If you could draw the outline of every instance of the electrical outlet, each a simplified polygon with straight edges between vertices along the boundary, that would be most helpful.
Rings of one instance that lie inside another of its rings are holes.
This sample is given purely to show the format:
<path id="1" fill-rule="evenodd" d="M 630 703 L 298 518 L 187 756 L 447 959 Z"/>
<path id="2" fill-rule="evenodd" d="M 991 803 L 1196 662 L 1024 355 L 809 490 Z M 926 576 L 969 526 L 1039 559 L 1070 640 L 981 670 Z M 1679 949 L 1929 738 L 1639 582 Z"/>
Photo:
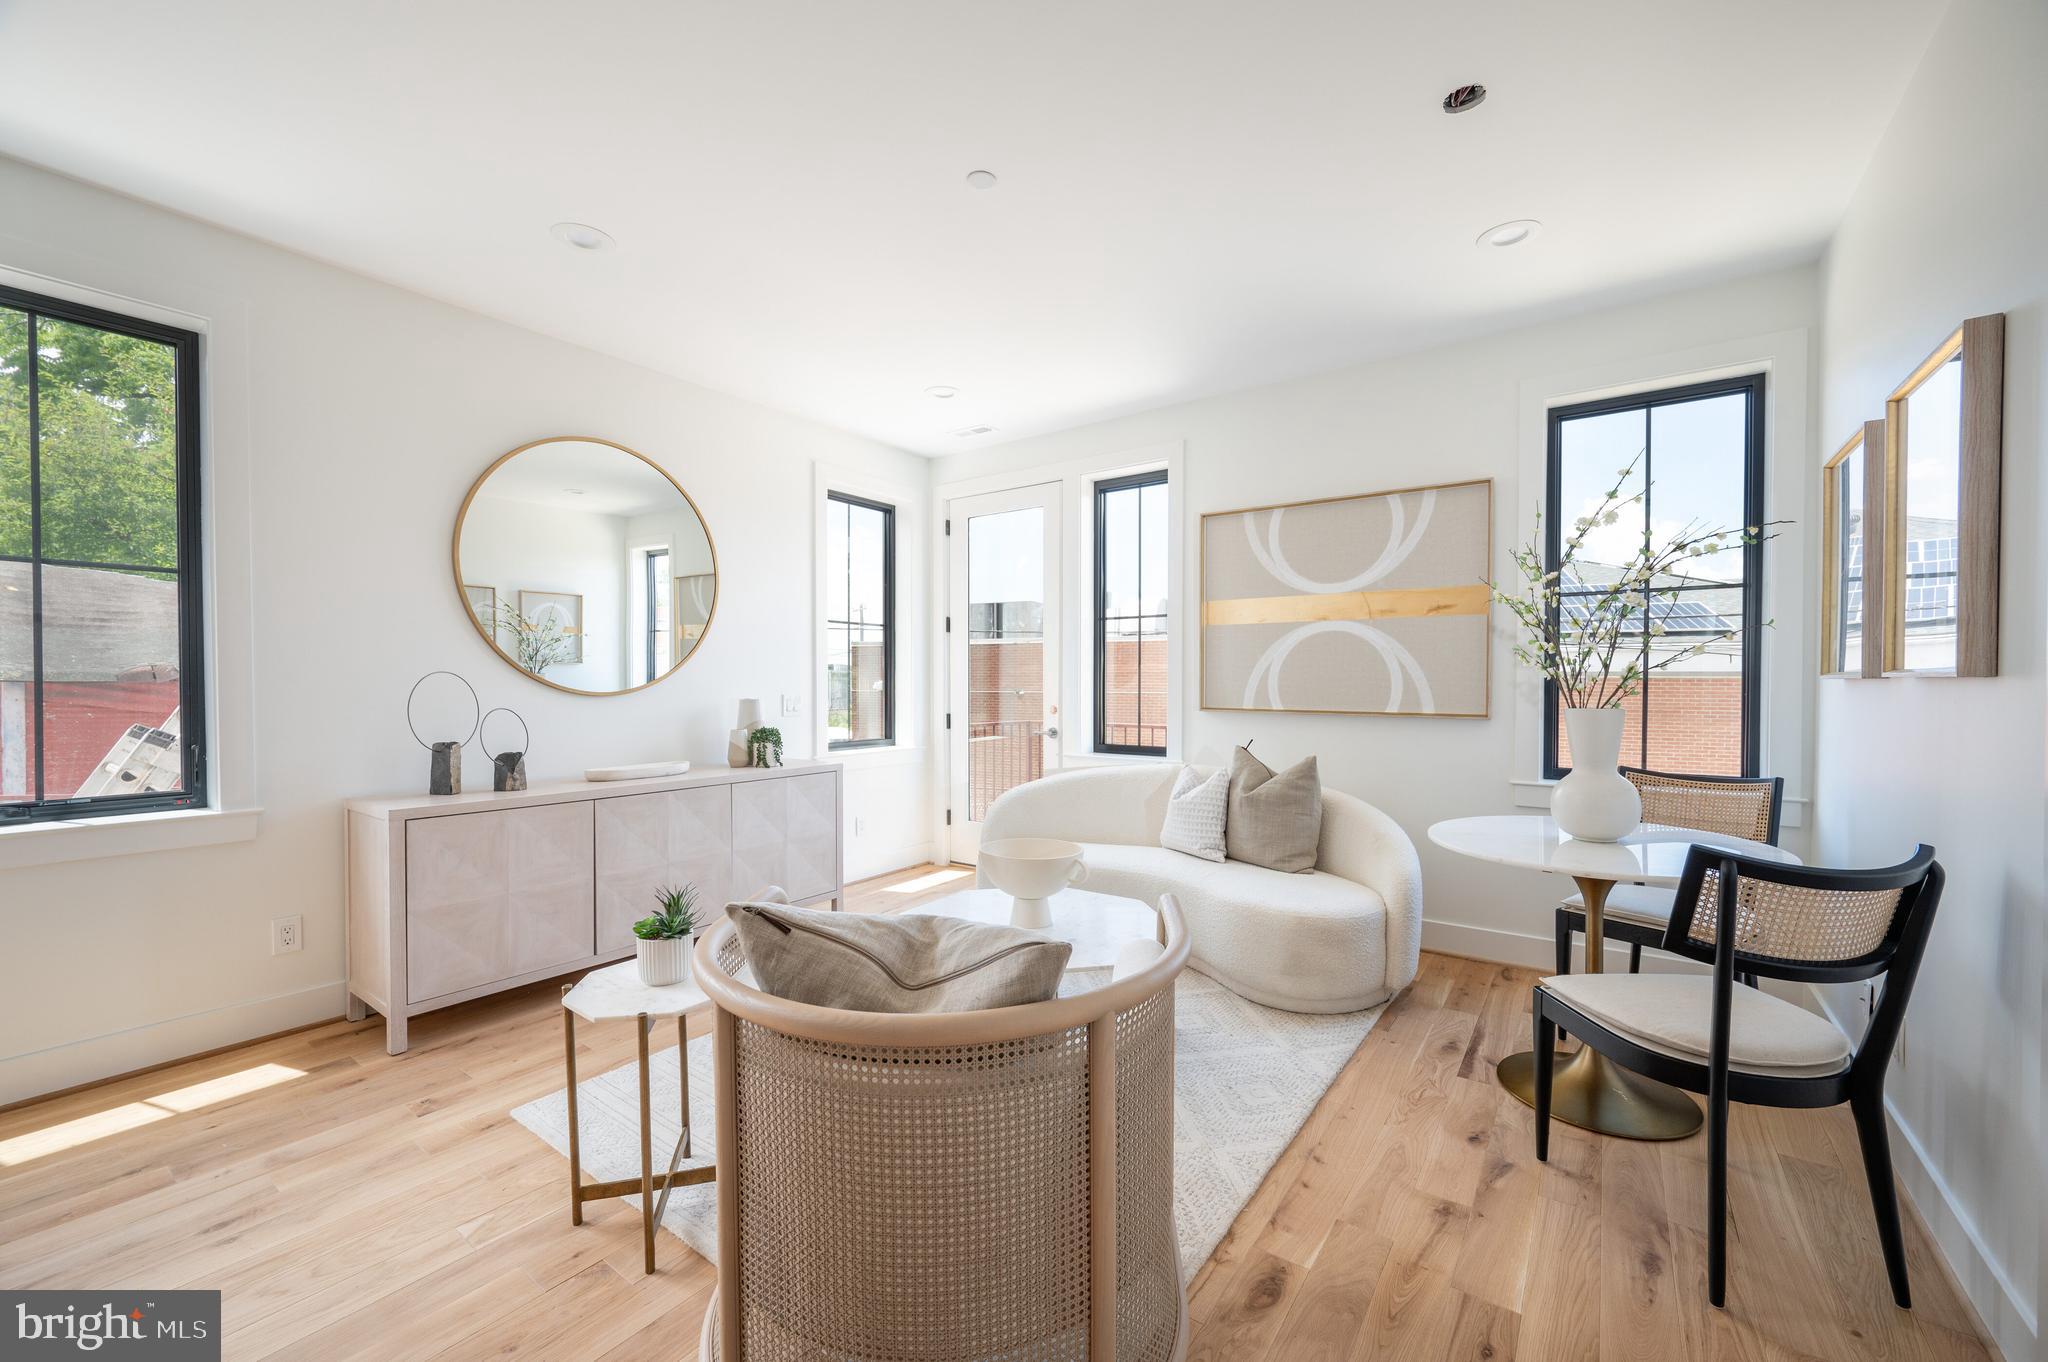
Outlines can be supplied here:
<path id="1" fill-rule="evenodd" d="M 854 825 L 854 832 L 857 837 L 864 833 L 864 827 L 865 821 L 863 816 L 856 815 L 853 821 Z"/>
<path id="2" fill-rule="evenodd" d="M 271 923 L 271 942 L 273 955 L 299 951 L 302 947 L 302 917 L 297 915 L 274 919 Z"/>

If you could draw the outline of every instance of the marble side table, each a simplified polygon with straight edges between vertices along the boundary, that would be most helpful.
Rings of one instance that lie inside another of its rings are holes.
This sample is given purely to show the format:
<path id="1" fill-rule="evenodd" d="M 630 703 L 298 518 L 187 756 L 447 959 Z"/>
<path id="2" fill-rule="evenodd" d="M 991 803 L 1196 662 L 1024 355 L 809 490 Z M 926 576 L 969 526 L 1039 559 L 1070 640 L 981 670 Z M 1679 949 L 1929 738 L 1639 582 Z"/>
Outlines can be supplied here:
<path id="1" fill-rule="evenodd" d="M 568 1139 L 572 1224 L 581 1225 L 586 1201 L 635 1194 L 641 1195 L 645 1273 L 655 1271 L 655 1232 L 673 1187 L 713 1181 L 716 1169 L 710 1165 L 677 1172 L 680 1161 L 691 1151 L 687 1014 L 709 1005 L 708 997 L 691 982 L 653 988 L 640 982 L 635 959 L 593 971 L 563 990 L 567 1092 Z M 634 1018 L 637 1024 L 641 1173 L 640 1177 L 584 1183 L 580 1165 L 575 1024 L 577 1017 L 589 1022 Z M 663 1174 L 653 1169 L 650 1102 L 649 1037 L 658 1019 L 675 1018 L 680 1079 L 681 1133 Z"/>

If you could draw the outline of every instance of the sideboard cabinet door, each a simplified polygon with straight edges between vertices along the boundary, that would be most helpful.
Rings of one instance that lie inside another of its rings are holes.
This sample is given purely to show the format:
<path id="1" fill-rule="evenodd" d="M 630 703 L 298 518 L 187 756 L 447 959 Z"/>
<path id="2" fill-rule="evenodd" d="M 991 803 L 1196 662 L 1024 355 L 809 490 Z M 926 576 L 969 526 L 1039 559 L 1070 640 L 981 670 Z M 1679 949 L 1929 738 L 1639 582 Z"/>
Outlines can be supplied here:
<path id="1" fill-rule="evenodd" d="M 406 829 L 408 1001 L 414 1003 L 507 979 L 559 964 L 567 966 L 592 955 L 593 867 L 593 811 L 588 801 L 411 820 Z"/>
<path id="2" fill-rule="evenodd" d="M 817 773 L 740 783 L 733 787 L 733 875 L 735 893 L 751 896 L 770 885 L 779 885 L 797 902 L 835 891 L 837 881 L 838 779 L 832 772 Z"/>
<path id="3" fill-rule="evenodd" d="M 671 886 L 695 885 L 700 929 L 710 926 L 731 896 L 733 806 L 730 786 L 714 786 L 596 800 L 596 952 L 601 955 L 633 948 L 632 924 L 656 911 L 658 891 Z"/>

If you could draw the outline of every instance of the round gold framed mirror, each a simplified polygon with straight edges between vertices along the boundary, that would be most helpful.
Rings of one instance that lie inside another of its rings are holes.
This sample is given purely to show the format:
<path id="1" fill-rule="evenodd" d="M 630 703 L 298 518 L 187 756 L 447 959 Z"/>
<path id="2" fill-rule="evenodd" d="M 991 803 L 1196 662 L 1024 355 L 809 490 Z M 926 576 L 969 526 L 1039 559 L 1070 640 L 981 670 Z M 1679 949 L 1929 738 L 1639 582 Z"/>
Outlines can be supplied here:
<path id="1" fill-rule="evenodd" d="M 614 695 L 641 689 L 671 675 L 699 649 L 715 615 L 718 583 L 715 545 L 696 503 L 664 469 L 630 447 L 597 437 L 546 438 L 517 447 L 494 461 L 472 485 L 459 510 L 451 548 L 454 576 L 463 609 L 473 627 L 507 664 L 547 686 L 575 694 Z"/>

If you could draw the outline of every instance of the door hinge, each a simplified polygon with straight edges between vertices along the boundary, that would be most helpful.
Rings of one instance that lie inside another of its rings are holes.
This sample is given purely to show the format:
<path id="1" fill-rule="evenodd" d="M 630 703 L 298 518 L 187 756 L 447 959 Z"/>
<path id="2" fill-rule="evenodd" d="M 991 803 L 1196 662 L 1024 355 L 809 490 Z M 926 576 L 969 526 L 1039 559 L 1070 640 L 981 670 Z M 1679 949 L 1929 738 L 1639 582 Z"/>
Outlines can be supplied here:
<path id="1" fill-rule="evenodd" d="M 945 716 L 945 727 L 948 732 L 952 726 L 951 721 L 952 717 L 949 711 Z"/>
<path id="2" fill-rule="evenodd" d="M 951 532 L 951 522 L 949 517 L 944 522 L 944 532 L 946 536 L 950 536 Z"/>
<path id="3" fill-rule="evenodd" d="M 945 632 L 950 635 L 951 625 L 950 615 L 945 617 Z"/>
<path id="4" fill-rule="evenodd" d="M 949 807 L 946 811 L 945 817 L 946 825 L 950 827 L 952 824 L 952 811 Z"/>

